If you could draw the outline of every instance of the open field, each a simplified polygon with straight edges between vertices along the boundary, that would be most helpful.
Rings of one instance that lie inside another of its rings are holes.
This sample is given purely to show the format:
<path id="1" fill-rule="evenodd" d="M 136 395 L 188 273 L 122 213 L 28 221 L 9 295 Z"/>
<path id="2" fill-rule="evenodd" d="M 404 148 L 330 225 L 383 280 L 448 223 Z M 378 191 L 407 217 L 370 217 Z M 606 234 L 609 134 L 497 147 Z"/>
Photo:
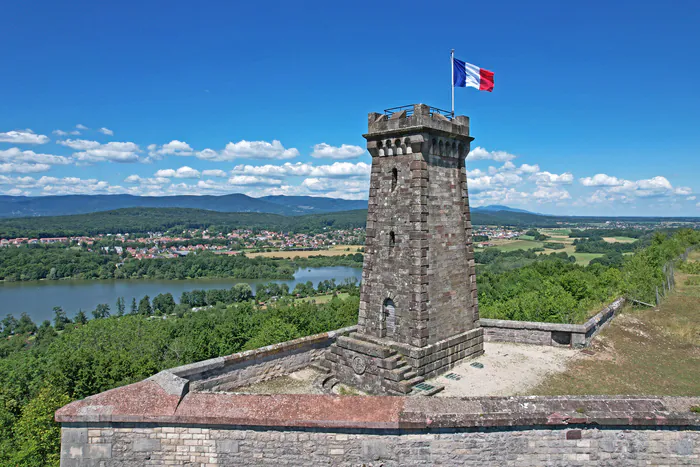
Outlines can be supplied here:
<path id="1" fill-rule="evenodd" d="M 253 253 L 246 253 L 246 257 L 254 258 L 258 256 L 291 259 L 298 257 L 305 258 L 311 256 L 316 256 L 320 255 L 325 256 L 338 256 L 352 253 L 356 253 L 365 246 L 361 245 L 337 245 L 325 250 L 297 251 L 292 250 L 284 251 L 263 252 Z"/>
<path id="2" fill-rule="evenodd" d="M 700 392 L 700 303 L 700 286 L 686 285 L 688 274 L 676 273 L 677 289 L 664 300 L 658 309 L 652 308 L 636 309 L 628 307 L 595 339 L 591 348 L 594 353 L 571 362 L 565 372 L 551 376 L 526 393 L 542 395 L 579 394 L 657 394 L 684 396 L 697 396 Z M 694 252 L 692 258 L 699 261 L 700 253 Z"/>
<path id="3" fill-rule="evenodd" d="M 333 294 L 326 294 L 320 295 L 315 296 L 295 299 L 295 301 L 300 302 L 314 302 L 318 304 L 322 304 L 327 303 L 333 298 Z M 343 292 L 338 294 L 338 298 L 343 299 L 343 300 L 349 297 L 349 293 Z"/>
<path id="4" fill-rule="evenodd" d="M 633 243 L 638 240 L 637 239 L 629 237 L 619 236 L 615 236 L 617 237 L 603 237 L 603 238 L 606 242 L 613 243 Z"/>
<path id="5" fill-rule="evenodd" d="M 563 243 L 566 248 L 557 250 L 546 249 L 538 254 L 549 254 L 553 252 L 565 252 L 569 255 L 573 255 L 576 259 L 577 264 L 586 265 L 593 259 L 604 256 L 603 254 L 597 253 L 576 253 L 572 238 L 568 237 L 568 233 L 555 233 L 551 231 L 545 232 L 542 228 L 542 232 L 552 237 L 546 242 Z M 491 242 L 495 244 L 492 248 L 496 248 L 502 251 L 511 251 L 521 249 L 542 248 L 545 242 L 531 240 L 532 237 L 526 236 L 522 236 L 518 240 L 508 240 L 502 239 L 492 240 Z M 562 231 L 569 229 L 552 229 Z"/>
<path id="6" fill-rule="evenodd" d="M 523 249 L 525 250 L 533 248 L 537 248 L 542 247 L 543 242 L 536 241 L 532 240 L 506 240 L 496 239 L 496 240 L 489 241 L 495 245 L 490 248 L 496 248 L 502 251 L 511 251 L 519 249 Z"/>

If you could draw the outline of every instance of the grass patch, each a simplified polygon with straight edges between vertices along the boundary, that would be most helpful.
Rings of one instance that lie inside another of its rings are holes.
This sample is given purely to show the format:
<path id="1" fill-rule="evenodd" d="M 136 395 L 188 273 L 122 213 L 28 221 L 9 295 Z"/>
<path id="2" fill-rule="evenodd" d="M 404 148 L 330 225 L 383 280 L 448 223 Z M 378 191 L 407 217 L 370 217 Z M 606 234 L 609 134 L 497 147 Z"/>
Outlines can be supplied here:
<path id="1" fill-rule="evenodd" d="M 696 396 L 700 393 L 700 351 L 700 303 L 697 299 L 700 287 L 686 286 L 686 274 L 676 273 L 677 289 L 664 300 L 659 309 L 636 309 L 628 307 L 595 339 L 592 346 L 593 356 L 575 360 L 564 373 L 551 376 L 538 386 L 530 390 L 529 394 L 548 395 L 579 394 L 616 394 Z"/>
<path id="2" fill-rule="evenodd" d="M 273 258 L 292 259 L 296 257 L 306 258 L 312 256 L 337 256 L 349 254 L 353 254 L 359 252 L 363 245 L 336 245 L 329 249 L 323 250 L 299 251 L 289 250 L 291 251 L 279 251 L 250 253 L 246 253 L 246 257 L 253 258 L 260 256 L 263 257 Z"/>
<path id="3" fill-rule="evenodd" d="M 490 248 L 495 248 L 504 251 L 512 251 L 516 250 L 521 249 L 525 250 L 533 248 L 541 248 L 543 243 L 538 241 L 528 240 L 494 240 L 495 245 Z"/>
<path id="4" fill-rule="evenodd" d="M 299 302 L 314 302 L 317 304 L 324 304 L 329 302 L 333 298 L 333 294 L 326 294 L 322 295 L 318 295 L 311 297 L 298 298 L 293 301 Z M 343 300 L 350 296 L 347 292 L 343 292 L 336 295 Z"/>
<path id="5" fill-rule="evenodd" d="M 621 236 L 617 236 L 615 237 L 603 237 L 603 241 L 604 240 L 609 243 L 633 243 L 639 239 L 628 237 Z"/>

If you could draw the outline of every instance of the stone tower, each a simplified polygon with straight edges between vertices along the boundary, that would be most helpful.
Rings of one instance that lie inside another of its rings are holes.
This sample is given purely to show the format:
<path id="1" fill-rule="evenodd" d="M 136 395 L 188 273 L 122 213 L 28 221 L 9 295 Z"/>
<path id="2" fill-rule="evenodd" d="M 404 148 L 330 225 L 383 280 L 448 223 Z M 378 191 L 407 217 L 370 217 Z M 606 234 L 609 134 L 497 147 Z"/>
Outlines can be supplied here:
<path id="1" fill-rule="evenodd" d="M 436 109 L 418 103 L 387 114 L 369 113 L 367 146 L 372 158 L 364 265 L 357 333 L 340 338 L 327 357 L 333 375 L 341 382 L 375 394 L 404 394 L 410 392 L 415 384 L 448 370 L 462 359 L 483 354 L 483 332 L 479 323 L 465 159 L 470 149 L 469 117 L 458 116 L 450 120 Z"/>

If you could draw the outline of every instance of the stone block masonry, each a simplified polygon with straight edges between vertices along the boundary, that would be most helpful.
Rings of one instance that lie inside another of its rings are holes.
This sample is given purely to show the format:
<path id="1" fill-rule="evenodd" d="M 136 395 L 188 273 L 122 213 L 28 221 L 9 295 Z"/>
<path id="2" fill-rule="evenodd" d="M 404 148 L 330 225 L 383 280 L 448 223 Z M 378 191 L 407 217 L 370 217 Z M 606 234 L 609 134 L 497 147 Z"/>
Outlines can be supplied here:
<path id="1" fill-rule="evenodd" d="M 700 404 L 700 398 L 566 397 L 534 397 L 441 399 L 412 397 L 265 396 L 188 393 L 169 415 L 156 408 L 125 413 L 126 406 L 107 392 L 66 406 L 56 414 L 62 425 L 61 466 L 66 467 L 88 466 L 113 467 L 152 465 L 183 466 L 247 466 L 266 465 L 314 466 L 319 465 L 380 466 L 420 465 L 507 466 L 695 466 L 700 462 L 700 415 L 690 412 L 690 406 Z M 141 392 L 158 391 L 156 386 L 141 386 Z"/>
<path id="2" fill-rule="evenodd" d="M 307 367 L 312 364 L 325 361 L 325 354 L 338 337 L 356 331 L 356 326 L 349 327 L 305 337 L 260 348 L 190 364 L 168 370 L 168 373 L 187 380 L 189 386 L 188 390 L 206 390 L 227 391 L 286 375 Z"/>
<path id="3" fill-rule="evenodd" d="M 625 298 L 619 298 L 606 307 L 582 325 L 517 321 L 506 320 L 480 319 L 481 326 L 484 331 L 484 339 L 487 341 L 508 342 L 540 345 L 567 346 L 577 348 L 588 346 L 597 333 L 607 324 L 608 324 L 621 309 L 625 302 Z"/>
<path id="4" fill-rule="evenodd" d="M 337 343 L 327 355 L 328 367 L 337 380 L 373 394 L 406 394 L 425 377 L 434 376 L 448 370 L 465 358 L 483 354 L 483 333 L 479 326 L 475 270 L 465 162 L 473 138 L 469 134 L 469 119 L 462 115 L 450 120 L 429 106 L 417 104 L 388 115 L 370 113 L 368 119 L 367 148 L 372 157 L 365 250 L 357 332 Z M 379 357 L 377 348 L 384 349 L 386 354 Z"/>

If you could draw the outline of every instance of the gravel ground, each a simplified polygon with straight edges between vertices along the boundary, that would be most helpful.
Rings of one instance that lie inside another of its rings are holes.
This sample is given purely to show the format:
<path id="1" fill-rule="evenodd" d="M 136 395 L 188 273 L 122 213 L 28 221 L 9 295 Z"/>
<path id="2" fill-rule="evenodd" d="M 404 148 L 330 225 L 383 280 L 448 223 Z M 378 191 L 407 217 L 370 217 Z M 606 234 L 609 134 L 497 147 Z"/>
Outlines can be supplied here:
<path id="1" fill-rule="evenodd" d="M 554 373 L 560 373 L 565 371 L 567 364 L 581 355 L 579 350 L 558 347 L 492 342 L 484 342 L 485 354 L 478 358 L 465 361 L 449 372 L 461 376 L 459 380 L 447 379 L 444 374 L 427 382 L 434 385 L 442 385 L 446 388 L 435 396 L 439 397 L 505 396 L 528 394 L 528 390 L 538 384 L 546 377 Z M 485 365 L 481 369 L 470 366 L 474 361 Z"/>

